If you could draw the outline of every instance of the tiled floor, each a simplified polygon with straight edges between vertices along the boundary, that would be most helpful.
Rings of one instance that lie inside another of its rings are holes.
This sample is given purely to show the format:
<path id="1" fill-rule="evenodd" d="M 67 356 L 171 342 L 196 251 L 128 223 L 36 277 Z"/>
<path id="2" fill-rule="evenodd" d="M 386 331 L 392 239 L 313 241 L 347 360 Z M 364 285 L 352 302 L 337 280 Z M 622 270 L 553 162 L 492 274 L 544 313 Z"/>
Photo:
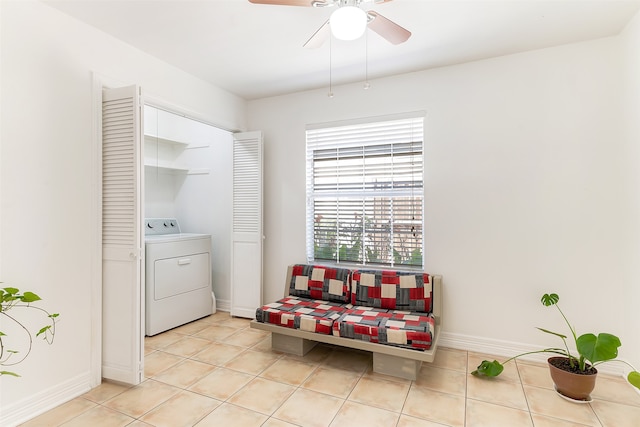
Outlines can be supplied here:
<path id="1" fill-rule="evenodd" d="M 515 427 L 524 426 L 548 427 L 591 426 L 620 427 L 640 425 L 640 395 L 622 379 L 600 376 L 590 404 L 578 404 L 565 401 L 555 393 L 546 367 L 522 362 L 508 364 L 502 376 L 494 380 L 478 379 L 469 374 L 482 359 L 492 357 L 464 351 L 441 348 L 434 364 L 424 364 L 417 381 L 407 381 L 371 373 L 371 354 L 321 345 L 317 346 L 305 357 L 290 356 L 270 351 L 270 334 L 248 328 L 248 320 L 232 318 L 226 313 L 217 314 L 150 338 L 146 338 L 145 381 L 134 388 L 107 382 L 87 393 L 28 422 L 23 426 L 165 426 L 232 427 L 255 426 L 273 427 L 380 426 L 410 427 L 463 426 Z"/>

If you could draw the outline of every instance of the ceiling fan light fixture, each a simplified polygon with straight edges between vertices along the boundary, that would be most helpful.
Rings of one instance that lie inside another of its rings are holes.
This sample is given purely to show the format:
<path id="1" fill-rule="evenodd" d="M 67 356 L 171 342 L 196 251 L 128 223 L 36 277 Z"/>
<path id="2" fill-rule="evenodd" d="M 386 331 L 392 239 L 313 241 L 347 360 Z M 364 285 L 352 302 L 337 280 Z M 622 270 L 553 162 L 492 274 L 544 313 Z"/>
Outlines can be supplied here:
<path id="1" fill-rule="evenodd" d="M 367 22 L 367 15 L 365 11 L 355 6 L 342 6 L 337 9 L 331 14 L 329 22 L 333 36 L 341 40 L 354 40 L 362 36 L 366 30 Z"/>

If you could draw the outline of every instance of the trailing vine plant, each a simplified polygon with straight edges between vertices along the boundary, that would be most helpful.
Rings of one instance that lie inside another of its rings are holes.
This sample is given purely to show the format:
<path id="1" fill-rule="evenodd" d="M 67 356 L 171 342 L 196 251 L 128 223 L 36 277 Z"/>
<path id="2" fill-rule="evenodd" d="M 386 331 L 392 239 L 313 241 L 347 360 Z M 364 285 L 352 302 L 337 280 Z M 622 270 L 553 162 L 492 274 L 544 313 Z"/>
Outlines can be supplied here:
<path id="1" fill-rule="evenodd" d="M 47 323 L 38 330 L 35 334 L 35 338 L 40 337 L 50 345 L 54 342 L 56 318 L 60 315 L 57 313 L 51 313 L 45 309 L 38 307 L 32 304 L 42 299 L 37 294 L 27 291 L 21 293 L 19 289 L 12 287 L 0 288 L 0 320 L 8 320 L 15 325 L 26 334 L 28 341 L 26 352 L 21 352 L 7 347 L 7 334 L 0 330 L 0 376 L 7 375 L 19 377 L 19 375 L 15 372 L 2 369 L 3 367 L 17 365 L 26 359 L 32 350 L 34 336 L 24 322 L 18 319 L 18 313 L 25 310 L 35 310 L 47 318 Z"/>

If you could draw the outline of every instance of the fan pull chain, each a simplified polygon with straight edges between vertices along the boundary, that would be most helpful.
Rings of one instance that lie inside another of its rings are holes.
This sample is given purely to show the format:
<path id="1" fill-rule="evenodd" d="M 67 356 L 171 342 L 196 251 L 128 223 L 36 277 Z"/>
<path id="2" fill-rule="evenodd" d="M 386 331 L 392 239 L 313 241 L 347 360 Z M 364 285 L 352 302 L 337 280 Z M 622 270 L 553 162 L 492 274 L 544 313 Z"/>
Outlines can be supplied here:
<path id="1" fill-rule="evenodd" d="M 411 128 L 411 186 L 412 220 L 415 224 L 415 213 L 416 209 L 414 195 L 415 182 L 414 175 L 415 171 L 414 164 L 415 157 L 414 146 L 414 129 L 415 123 L 412 123 Z M 417 236 L 415 225 L 412 225 L 412 230 L 414 238 L 418 237 Z"/>
<path id="2" fill-rule="evenodd" d="M 327 95 L 329 98 L 333 98 L 334 96 L 332 89 L 332 41 L 333 37 L 334 36 L 330 35 L 329 40 L 329 91 Z"/>
<path id="3" fill-rule="evenodd" d="M 369 31 L 365 30 L 365 82 L 363 86 L 364 89 L 366 90 L 370 88 L 370 84 L 368 78 L 368 32 Z"/>

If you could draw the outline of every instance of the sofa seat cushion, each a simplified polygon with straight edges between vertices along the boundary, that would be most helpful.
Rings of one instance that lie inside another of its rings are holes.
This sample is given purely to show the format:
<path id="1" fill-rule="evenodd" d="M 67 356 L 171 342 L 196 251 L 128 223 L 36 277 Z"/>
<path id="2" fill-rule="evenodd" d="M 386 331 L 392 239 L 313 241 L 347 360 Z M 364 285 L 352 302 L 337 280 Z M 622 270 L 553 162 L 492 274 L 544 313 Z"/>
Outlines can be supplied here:
<path id="1" fill-rule="evenodd" d="M 343 303 L 349 303 L 351 298 L 351 270 L 342 268 L 335 268 L 323 266 L 298 264 L 293 266 L 291 280 L 289 284 L 289 295 L 305 298 Z"/>
<path id="2" fill-rule="evenodd" d="M 256 321 L 263 323 L 268 323 L 285 327 L 330 335 L 332 332 L 333 321 L 348 309 L 344 306 L 334 302 L 295 297 L 286 297 L 274 303 L 267 304 L 256 310 Z"/>
<path id="3" fill-rule="evenodd" d="M 427 350 L 431 348 L 435 324 L 434 318 L 432 314 L 419 313 L 395 310 L 389 310 L 358 306 L 343 312 L 333 325 L 333 334 L 337 336 L 361 340 L 388 345 L 418 350 Z"/>
<path id="4" fill-rule="evenodd" d="M 370 270 L 355 270 L 352 276 L 352 292 L 351 303 L 354 305 L 367 306 L 386 309 L 428 313 L 432 313 L 432 277 L 428 274 L 411 272 Z"/>

